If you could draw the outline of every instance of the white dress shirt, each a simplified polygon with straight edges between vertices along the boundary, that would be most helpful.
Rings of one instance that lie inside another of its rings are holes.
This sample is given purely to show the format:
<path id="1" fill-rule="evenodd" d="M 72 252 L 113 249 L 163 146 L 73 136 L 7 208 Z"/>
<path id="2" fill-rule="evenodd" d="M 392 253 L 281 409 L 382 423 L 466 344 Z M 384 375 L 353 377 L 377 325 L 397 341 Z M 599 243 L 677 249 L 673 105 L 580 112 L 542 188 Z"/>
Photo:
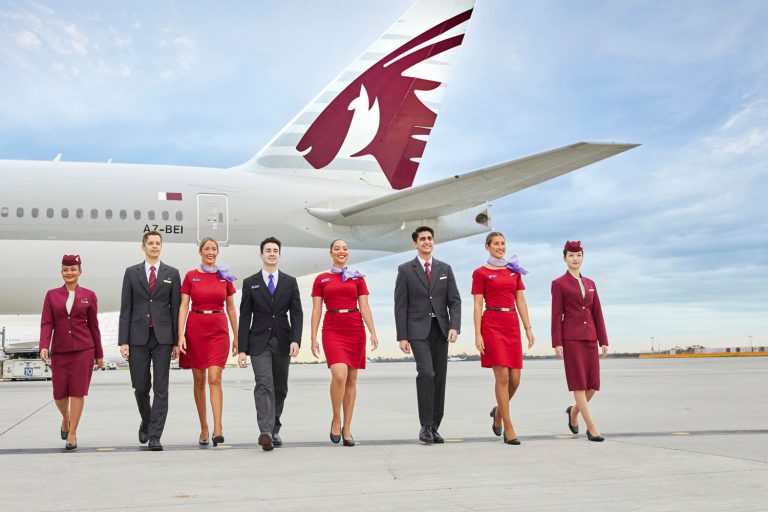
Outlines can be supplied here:
<path id="1" fill-rule="evenodd" d="M 265 270 L 263 268 L 262 270 L 262 274 L 264 282 L 268 287 L 269 283 L 269 275 L 273 275 L 273 282 L 275 287 L 277 287 L 278 277 L 279 272 L 277 269 L 271 274 Z"/>

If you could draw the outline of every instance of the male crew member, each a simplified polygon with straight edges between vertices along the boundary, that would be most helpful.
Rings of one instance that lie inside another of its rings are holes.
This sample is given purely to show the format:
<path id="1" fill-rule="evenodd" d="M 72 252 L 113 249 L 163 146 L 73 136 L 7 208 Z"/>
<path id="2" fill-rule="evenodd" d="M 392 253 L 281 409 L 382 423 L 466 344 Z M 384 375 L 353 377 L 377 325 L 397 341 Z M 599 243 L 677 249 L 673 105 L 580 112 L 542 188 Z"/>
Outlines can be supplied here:
<path id="1" fill-rule="evenodd" d="M 254 397 L 260 434 L 258 441 L 263 450 L 268 451 L 283 444 L 279 433 L 281 426 L 280 418 L 288 390 L 288 378 L 290 358 L 297 356 L 300 348 L 303 324 L 303 313 L 296 278 L 277 270 L 281 254 L 281 241 L 271 236 L 260 242 L 260 253 L 263 264 L 262 270 L 244 280 L 241 300 L 238 339 L 239 354 L 238 359 L 240 367 L 246 367 L 249 355 L 255 378 Z"/>
<path id="2" fill-rule="evenodd" d="M 433 258 L 434 232 L 430 227 L 421 226 L 412 233 L 413 244 L 417 251 L 417 257 L 399 266 L 394 295 L 396 329 L 401 351 L 407 354 L 412 351 L 417 367 L 417 398 L 421 427 L 418 440 L 428 444 L 445 442 L 438 432 L 444 411 L 448 348 L 448 342 L 455 343 L 460 329 L 461 300 L 451 267 L 445 263 Z"/>
<path id="3" fill-rule="evenodd" d="M 163 451 L 160 441 L 166 420 L 168 408 L 168 388 L 170 361 L 178 357 L 177 336 L 177 327 L 180 302 L 180 277 L 177 269 L 161 262 L 162 236 L 157 230 L 144 233 L 141 245 L 146 261 L 127 268 L 123 280 L 119 326 L 118 342 L 122 356 L 129 361 L 131 380 L 141 418 L 138 437 L 141 444 L 148 443 L 149 451 Z M 154 395 L 151 405 L 149 393 L 154 384 Z M 153 370 L 151 375 L 150 362 Z"/>

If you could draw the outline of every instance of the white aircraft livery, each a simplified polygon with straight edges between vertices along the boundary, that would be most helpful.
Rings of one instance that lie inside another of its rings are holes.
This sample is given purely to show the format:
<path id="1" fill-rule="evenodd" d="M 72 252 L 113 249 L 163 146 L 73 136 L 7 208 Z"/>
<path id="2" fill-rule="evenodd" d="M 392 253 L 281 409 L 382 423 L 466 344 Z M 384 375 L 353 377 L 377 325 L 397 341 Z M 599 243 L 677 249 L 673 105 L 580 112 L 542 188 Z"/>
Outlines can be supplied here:
<path id="1" fill-rule="evenodd" d="M 58 272 L 61 254 L 80 254 L 83 261 L 83 284 L 97 293 L 101 311 L 117 311 L 124 268 L 141 261 L 139 246 L 142 234 L 155 229 L 164 235 L 163 259 L 183 272 L 199 263 L 196 243 L 205 236 L 212 236 L 223 246 L 221 260 L 241 279 L 259 268 L 258 243 L 267 236 L 277 236 L 284 244 L 281 268 L 297 276 L 323 271 L 328 265 L 328 247 L 332 239 L 343 238 L 349 243 L 357 262 L 411 249 L 410 232 L 422 223 L 435 228 L 440 243 L 489 231 L 491 218 L 489 202 L 635 147 L 631 144 L 581 142 L 528 157 L 458 174 L 425 185 L 412 186 L 422 155 L 436 119 L 448 79 L 473 12 L 474 0 L 421 0 L 412 7 L 326 87 L 250 160 L 231 169 L 140 164 L 65 162 L 58 156 L 52 161 L 0 161 L 0 239 L 25 259 L 21 265 L 0 265 L 0 314 L 39 313 L 45 291 L 60 284 Z M 265 191 L 284 191 L 264 208 Z"/>

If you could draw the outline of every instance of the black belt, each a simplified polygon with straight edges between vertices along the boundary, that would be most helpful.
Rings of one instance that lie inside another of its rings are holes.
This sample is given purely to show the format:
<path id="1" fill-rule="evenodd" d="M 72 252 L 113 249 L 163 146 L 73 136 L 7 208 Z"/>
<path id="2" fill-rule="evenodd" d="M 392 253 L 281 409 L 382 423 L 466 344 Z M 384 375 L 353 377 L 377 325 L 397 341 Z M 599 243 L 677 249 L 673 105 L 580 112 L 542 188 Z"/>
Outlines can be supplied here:
<path id="1" fill-rule="evenodd" d="M 359 311 L 358 307 L 353 309 L 330 309 L 326 310 L 329 312 L 336 313 L 351 313 Z"/>
<path id="2" fill-rule="evenodd" d="M 210 314 L 223 313 L 226 311 L 224 310 L 206 310 L 192 309 L 191 311 L 196 313 L 203 314 Z"/>
<path id="3" fill-rule="evenodd" d="M 488 311 L 510 312 L 516 312 L 515 308 L 503 308 L 489 307 L 485 307 L 485 310 Z"/>

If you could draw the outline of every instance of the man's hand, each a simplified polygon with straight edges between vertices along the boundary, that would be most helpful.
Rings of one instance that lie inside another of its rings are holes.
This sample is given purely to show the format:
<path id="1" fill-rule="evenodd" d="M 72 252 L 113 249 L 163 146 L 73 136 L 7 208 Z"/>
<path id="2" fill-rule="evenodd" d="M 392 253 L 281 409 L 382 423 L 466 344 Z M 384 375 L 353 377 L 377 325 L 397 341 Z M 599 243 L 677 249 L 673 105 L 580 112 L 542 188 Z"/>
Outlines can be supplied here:
<path id="1" fill-rule="evenodd" d="M 248 355 L 244 352 L 240 352 L 238 355 L 238 364 L 240 368 L 246 368 L 247 366 L 247 361 Z"/>
<path id="2" fill-rule="evenodd" d="M 171 360 L 175 360 L 179 358 L 180 350 L 179 346 L 178 345 L 174 345 L 172 349 L 171 358 Z"/>
<path id="3" fill-rule="evenodd" d="M 401 340 L 399 343 L 400 350 L 404 353 L 409 355 L 411 351 L 409 341 L 407 340 Z"/>
<path id="4" fill-rule="evenodd" d="M 455 329 L 450 329 L 448 334 L 448 338 L 447 338 L 450 343 L 455 343 L 457 339 L 458 335 L 458 331 Z"/>
<path id="5" fill-rule="evenodd" d="M 290 348 L 289 355 L 292 359 L 293 358 L 297 357 L 299 353 L 299 344 L 295 342 L 290 343 Z"/>
<path id="6" fill-rule="evenodd" d="M 120 353 L 123 358 L 127 360 L 129 358 L 129 354 L 130 350 L 128 344 L 122 344 L 124 345 L 120 345 Z"/>

